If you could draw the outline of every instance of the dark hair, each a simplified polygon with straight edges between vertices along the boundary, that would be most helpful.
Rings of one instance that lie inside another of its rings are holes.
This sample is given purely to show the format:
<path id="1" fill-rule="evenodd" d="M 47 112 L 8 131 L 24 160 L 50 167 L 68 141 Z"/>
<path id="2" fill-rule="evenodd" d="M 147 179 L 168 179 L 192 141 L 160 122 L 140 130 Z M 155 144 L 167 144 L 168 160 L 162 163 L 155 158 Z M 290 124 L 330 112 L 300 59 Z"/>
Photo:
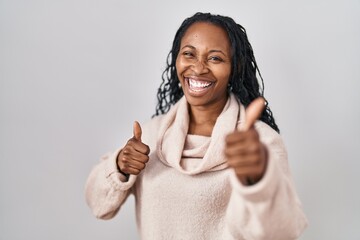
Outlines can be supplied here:
<path id="1" fill-rule="evenodd" d="M 180 49 L 181 40 L 188 28 L 193 24 L 197 22 L 207 22 L 218 26 L 224 29 L 227 33 L 230 41 L 232 52 L 231 61 L 232 67 L 229 79 L 229 91 L 233 93 L 246 108 L 252 100 L 260 96 L 264 97 L 264 83 L 255 59 L 252 47 L 248 40 L 246 32 L 244 28 L 229 17 L 198 12 L 194 15 L 184 20 L 182 24 L 176 33 L 171 50 L 168 55 L 167 60 L 167 65 L 162 75 L 162 81 L 157 94 L 158 102 L 155 115 L 163 114 L 169 111 L 170 107 L 178 101 L 183 95 L 183 91 L 179 85 L 179 81 L 176 70 L 176 59 Z M 279 132 L 279 128 L 275 122 L 273 115 L 266 100 L 266 107 L 259 119 L 271 126 L 275 131 Z M 261 88 L 257 76 L 257 72 L 261 81 Z"/>

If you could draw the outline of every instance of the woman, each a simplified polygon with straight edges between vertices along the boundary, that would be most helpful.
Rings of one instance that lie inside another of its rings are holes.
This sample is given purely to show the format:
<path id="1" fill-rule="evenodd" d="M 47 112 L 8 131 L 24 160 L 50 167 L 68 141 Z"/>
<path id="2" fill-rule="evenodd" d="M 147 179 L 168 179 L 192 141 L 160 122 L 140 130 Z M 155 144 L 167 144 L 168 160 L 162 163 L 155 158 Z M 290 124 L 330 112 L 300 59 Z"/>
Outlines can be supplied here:
<path id="1" fill-rule="evenodd" d="M 198 13 L 184 21 L 175 36 L 167 67 L 163 75 L 163 81 L 158 92 L 158 103 L 155 116 L 141 128 L 138 122 L 134 122 L 134 136 L 122 147 L 112 154 L 108 155 L 92 170 L 86 185 L 86 198 L 91 209 L 97 218 L 108 219 L 114 217 L 130 193 L 135 194 L 138 230 L 142 239 L 275 239 L 296 239 L 304 229 L 307 223 L 294 187 L 289 170 L 286 152 L 270 109 L 267 105 L 265 110 L 260 112 L 260 120 L 253 124 L 257 110 L 248 105 L 263 94 L 256 75 L 259 71 L 244 28 L 227 17 L 202 13 Z"/>

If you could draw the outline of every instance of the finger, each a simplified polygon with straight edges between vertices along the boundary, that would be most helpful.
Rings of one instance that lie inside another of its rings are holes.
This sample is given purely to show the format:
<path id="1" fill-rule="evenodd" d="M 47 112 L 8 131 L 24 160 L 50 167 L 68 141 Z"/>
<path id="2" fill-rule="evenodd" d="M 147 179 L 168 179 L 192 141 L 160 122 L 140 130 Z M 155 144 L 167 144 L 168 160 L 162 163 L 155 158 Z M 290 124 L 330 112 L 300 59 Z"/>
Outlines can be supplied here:
<path id="1" fill-rule="evenodd" d="M 229 134 L 225 137 L 225 141 L 227 145 L 235 143 L 244 142 L 246 139 L 246 134 L 245 134 L 246 132 L 235 131 L 235 132 Z"/>
<path id="2" fill-rule="evenodd" d="M 140 170 L 139 169 L 128 166 L 125 166 L 121 171 L 127 174 L 137 175 L 142 171 Z"/>
<path id="3" fill-rule="evenodd" d="M 225 151 L 224 152 L 226 157 L 229 159 L 233 157 L 238 157 L 236 156 L 240 157 L 244 156 L 246 153 L 246 148 L 242 146 L 240 147 L 231 147 L 225 148 Z"/>
<path id="4" fill-rule="evenodd" d="M 132 158 L 139 160 L 148 159 L 148 155 L 150 150 L 148 146 L 144 144 L 140 143 L 138 143 L 130 142 L 123 150 L 123 154 Z"/>
<path id="5" fill-rule="evenodd" d="M 234 168 L 240 168 L 245 167 L 258 166 L 262 164 L 261 157 L 258 155 L 260 154 L 248 154 L 250 155 L 240 156 L 229 157 L 228 162 L 229 166 L 233 167 Z"/>
<path id="6" fill-rule="evenodd" d="M 129 139 L 127 143 L 126 148 L 130 148 L 136 150 L 136 151 L 141 153 L 147 155 L 150 153 L 150 149 L 149 146 L 134 138 Z"/>
<path id="7" fill-rule="evenodd" d="M 138 152 L 144 155 L 148 155 L 150 152 L 150 147 L 149 149 L 148 145 L 141 143 L 139 144 L 134 144 L 134 149 Z"/>
<path id="8" fill-rule="evenodd" d="M 135 161 L 143 163 L 147 163 L 149 160 L 149 159 L 148 155 L 145 155 L 141 153 L 137 152 L 136 152 L 132 154 L 127 156 L 128 155 L 124 155 L 129 158 L 127 159 L 130 159 L 130 161 Z"/>
<path id="9" fill-rule="evenodd" d="M 240 157 L 245 156 L 249 156 L 255 154 L 261 155 L 261 145 L 257 144 L 244 144 L 242 145 L 235 145 L 226 147 L 224 152 L 228 159 L 229 158 L 230 158 L 238 156 Z"/>
<path id="10" fill-rule="evenodd" d="M 265 107 L 265 102 L 264 98 L 260 97 L 258 97 L 250 103 L 246 110 L 245 118 L 245 122 L 244 123 L 240 129 L 242 131 L 247 131 L 253 126 L 256 121 L 261 115 Z"/>
<path id="11" fill-rule="evenodd" d="M 141 141 L 142 130 L 140 125 L 139 122 L 135 121 L 134 120 L 133 129 L 133 134 L 135 139 L 139 141 Z"/>
<path id="12" fill-rule="evenodd" d="M 247 166 L 249 167 L 235 168 L 234 169 L 234 170 L 237 176 L 242 177 L 249 177 L 249 176 L 253 177 L 257 176 L 261 176 L 263 172 L 263 168 L 260 166 Z"/>
<path id="13" fill-rule="evenodd" d="M 259 140 L 259 136 L 257 130 L 256 132 L 255 128 L 250 128 L 249 130 L 245 132 L 241 131 L 236 131 L 226 136 L 225 140 L 227 145 L 237 144 L 253 140 L 257 141 Z"/>
<path id="14" fill-rule="evenodd" d="M 248 150 L 249 144 L 248 144 L 244 142 L 243 144 L 238 144 L 226 145 L 224 152 L 227 158 L 236 157 L 241 157 L 245 155 L 249 152 Z"/>
<path id="15" fill-rule="evenodd" d="M 145 168 L 145 163 L 137 161 L 132 161 L 129 163 L 129 167 L 137 169 L 141 171 L 142 170 Z"/>

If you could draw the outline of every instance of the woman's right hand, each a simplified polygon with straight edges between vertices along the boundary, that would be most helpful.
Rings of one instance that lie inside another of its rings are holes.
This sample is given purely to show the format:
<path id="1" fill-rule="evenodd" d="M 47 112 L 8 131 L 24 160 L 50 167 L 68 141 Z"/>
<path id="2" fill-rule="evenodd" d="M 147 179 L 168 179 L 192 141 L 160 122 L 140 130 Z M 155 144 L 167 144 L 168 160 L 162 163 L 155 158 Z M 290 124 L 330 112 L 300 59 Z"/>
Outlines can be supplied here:
<path id="1" fill-rule="evenodd" d="M 139 123 L 135 120 L 133 128 L 133 132 L 134 136 L 130 139 L 128 141 L 124 147 L 120 152 L 117 159 L 117 164 L 121 172 L 127 174 L 138 175 L 145 167 L 149 159 L 150 148 L 146 144 L 142 143 L 141 139 L 142 131 Z"/>

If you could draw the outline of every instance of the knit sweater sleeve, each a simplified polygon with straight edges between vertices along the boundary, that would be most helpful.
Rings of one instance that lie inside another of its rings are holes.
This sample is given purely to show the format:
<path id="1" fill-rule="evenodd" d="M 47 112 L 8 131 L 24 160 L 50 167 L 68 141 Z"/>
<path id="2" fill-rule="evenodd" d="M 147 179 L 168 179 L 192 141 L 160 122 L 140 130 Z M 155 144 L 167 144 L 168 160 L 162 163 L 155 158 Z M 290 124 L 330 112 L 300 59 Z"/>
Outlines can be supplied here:
<path id="1" fill-rule="evenodd" d="M 101 160 L 91 171 L 85 185 L 85 195 L 87 203 L 96 217 L 102 219 L 109 219 L 115 216 L 118 211 L 129 195 L 137 177 L 131 174 L 128 180 L 127 178 L 118 171 L 116 160 L 121 149 L 116 150 L 118 151 L 104 155 Z"/>
<path id="2" fill-rule="evenodd" d="M 267 125 L 261 122 L 257 122 L 255 126 L 259 133 L 260 139 L 266 146 L 268 150 L 268 163 L 266 172 L 262 179 L 254 185 L 250 186 L 243 186 L 232 170 L 230 174 L 230 180 L 232 187 L 232 192 L 226 215 L 226 219 L 229 231 L 235 239 L 259 240 L 266 239 L 286 240 L 297 239 L 303 231 L 307 225 L 307 221 L 302 209 L 302 207 L 294 187 L 287 160 L 287 154 L 284 145 L 280 136 Z"/>

